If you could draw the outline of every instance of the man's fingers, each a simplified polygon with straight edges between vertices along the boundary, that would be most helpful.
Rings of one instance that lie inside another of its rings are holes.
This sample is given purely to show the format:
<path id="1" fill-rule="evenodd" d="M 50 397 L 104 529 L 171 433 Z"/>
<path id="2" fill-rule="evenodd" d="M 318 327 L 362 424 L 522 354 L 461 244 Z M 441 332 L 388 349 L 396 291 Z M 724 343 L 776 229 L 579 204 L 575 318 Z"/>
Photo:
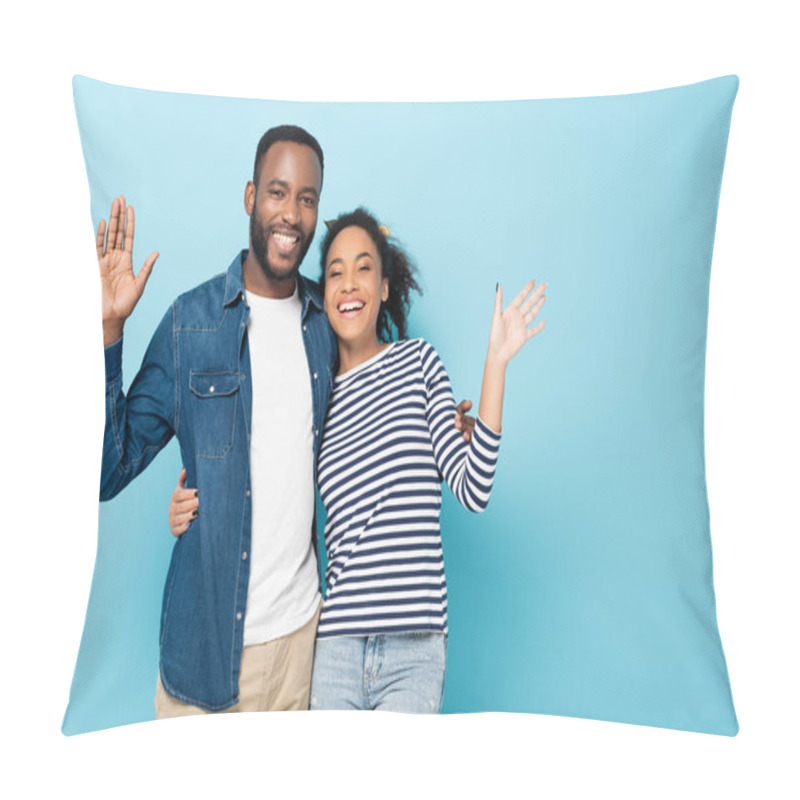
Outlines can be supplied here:
<path id="1" fill-rule="evenodd" d="M 124 234 L 123 248 L 127 253 L 132 254 L 135 223 L 135 218 L 133 206 L 128 206 L 126 214 L 126 226 Z"/>
<path id="2" fill-rule="evenodd" d="M 143 291 L 152 271 L 152 269 L 159 255 L 158 251 L 155 251 L 149 255 L 135 279 L 140 295 Z"/>
<path id="3" fill-rule="evenodd" d="M 120 198 L 114 198 L 111 209 L 109 220 L 107 237 L 105 251 L 116 248 L 117 233 L 120 223 Z"/>
<path id="4" fill-rule="evenodd" d="M 180 489 L 184 489 L 185 483 L 187 472 L 185 467 L 183 467 L 179 475 L 177 486 Z"/>
<path id="5" fill-rule="evenodd" d="M 98 225 L 96 241 L 96 246 L 98 261 L 102 258 L 104 254 L 105 233 L 106 229 L 106 222 L 104 218 L 102 218 Z"/>
<path id="6" fill-rule="evenodd" d="M 471 408 L 472 404 L 472 400 L 464 399 L 457 405 L 454 421 L 455 428 L 458 430 L 462 430 L 462 419 Z"/>
<path id="7" fill-rule="evenodd" d="M 122 250 L 124 239 L 124 234 L 126 218 L 126 206 L 124 197 L 120 196 L 118 199 L 117 220 L 117 225 L 115 231 L 113 249 Z M 110 242 L 109 243 L 109 247 L 111 247 Z"/>

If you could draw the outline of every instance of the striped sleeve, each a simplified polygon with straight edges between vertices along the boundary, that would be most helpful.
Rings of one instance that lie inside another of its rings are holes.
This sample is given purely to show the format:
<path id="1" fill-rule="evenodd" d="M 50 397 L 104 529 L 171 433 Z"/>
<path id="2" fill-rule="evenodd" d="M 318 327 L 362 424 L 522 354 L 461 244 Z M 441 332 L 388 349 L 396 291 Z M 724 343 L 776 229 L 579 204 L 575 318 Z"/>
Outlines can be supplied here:
<path id="1" fill-rule="evenodd" d="M 459 502 L 469 511 L 480 512 L 486 508 L 491 492 L 499 452 L 500 434 L 493 431 L 478 417 L 470 444 L 464 442 L 461 432 L 455 429 L 453 422 L 456 411 L 456 405 L 448 375 L 437 353 L 429 343 L 422 341 L 420 351 L 421 366 L 426 390 L 426 415 L 436 463 L 438 470 Z"/>

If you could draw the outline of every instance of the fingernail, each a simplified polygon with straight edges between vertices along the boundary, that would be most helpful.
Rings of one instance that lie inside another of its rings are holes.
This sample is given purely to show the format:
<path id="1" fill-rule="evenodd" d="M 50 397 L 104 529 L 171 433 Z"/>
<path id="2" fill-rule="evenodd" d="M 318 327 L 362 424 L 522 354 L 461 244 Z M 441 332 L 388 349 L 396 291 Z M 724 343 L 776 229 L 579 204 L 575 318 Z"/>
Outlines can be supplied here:
<path id="1" fill-rule="evenodd" d="M 198 515 L 199 511 L 196 509 L 193 511 L 192 518 L 196 518 Z"/>
<path id="2" fill-rule="evenodd" d="M 194 492 L 194 496 L 197 497 L 198 497 L 198 490 L 195 490 Z"/>
<path id="3" fill-rule="evenodd" d="M 497 282 L 496 285 L 496 292 L 498 291 L 499 287 L 499 282 Z"/>

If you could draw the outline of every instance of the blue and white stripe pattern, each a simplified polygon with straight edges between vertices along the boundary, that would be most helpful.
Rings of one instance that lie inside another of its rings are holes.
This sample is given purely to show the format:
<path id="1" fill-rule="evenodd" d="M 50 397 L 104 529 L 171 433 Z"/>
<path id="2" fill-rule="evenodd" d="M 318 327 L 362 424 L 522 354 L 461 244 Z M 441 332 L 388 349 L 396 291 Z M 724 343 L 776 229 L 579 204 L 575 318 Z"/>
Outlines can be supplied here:
<path id="1" fill-rule="evenodd" d="M 423 339 L 400 341 L 335 380 L 318 461 L 318 485 L 327 513 L 325 536 L 328 559 L 326 596 L 318 627 L 318 637 L 430 630 L 447 632 L 447 597 L 439 520 L 441 507 L 441 481 L 443 476 L 460 503 L 470 511 L 481 512 L 489 501 L 501 437 L 478 420 L 469 446 L 453 426 L 456 407 L 449 379 L 436 351 Z"/>

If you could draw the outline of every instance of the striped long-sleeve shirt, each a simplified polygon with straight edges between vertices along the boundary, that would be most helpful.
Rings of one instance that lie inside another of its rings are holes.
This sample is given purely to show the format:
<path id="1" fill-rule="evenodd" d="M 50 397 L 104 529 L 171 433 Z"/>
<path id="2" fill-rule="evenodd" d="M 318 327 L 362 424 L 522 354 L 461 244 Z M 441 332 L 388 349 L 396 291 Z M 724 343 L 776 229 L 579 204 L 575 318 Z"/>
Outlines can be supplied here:
<path id="1" fill-rule="evenodd" d="M 318 485 L 327 513 L 325 539 L 328 557 L 326 596 L 318 627 L 318 637 L 430 630 L 447 632 L 447 597 L 440 528 L 442 476 L 462 505 L 473 512 L 483 511 L 489 500 L 501 437 L 478 418 L 471 442 L 467 445 L 453 424 L 456 407 L 449 379 L 437 353 L 427 341 L 416 339 L 396 342 L 371 359 L 335 379 L 318 460 Z"/>

